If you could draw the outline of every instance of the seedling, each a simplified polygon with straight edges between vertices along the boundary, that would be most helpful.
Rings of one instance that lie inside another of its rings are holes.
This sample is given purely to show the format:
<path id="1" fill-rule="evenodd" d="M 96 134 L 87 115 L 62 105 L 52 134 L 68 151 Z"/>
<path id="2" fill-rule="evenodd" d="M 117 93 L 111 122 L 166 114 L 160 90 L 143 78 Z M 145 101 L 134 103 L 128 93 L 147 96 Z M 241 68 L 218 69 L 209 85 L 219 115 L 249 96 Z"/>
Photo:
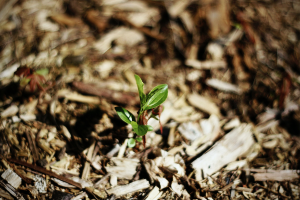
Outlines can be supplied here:
<path id="1" fill-rule="evenodd" d="M 20 82 L 20 86 L 25 87 L 28 83 L 30 87 L 30 91 L 33 92 L 38 88 L 40 90 L 45 91 L 43 87 L 42 88 L 42 84 L 46 82 L 44 76 L 48 74 L 48 69 L 33 70 L 28 67 L 20 67 L 15 73 L 15 75 L 19 76 L 21 78 Z"/>
<path id="2" fill-rule="evenodd" d="M 115 109 L 119 117 L 126 123 L 132 125 L 133 131 L 138 135 L 133 138 L 128 139 L 128 147 L 133 147 L 136 145 L 136 141 L 140 143 L 143 139 L 143 146 L 145 147 L 146 140 L 145 137 L 146 133 L 153 130 L 153 126 L 147 125 L 148 119 L 153 118 L 158 120 L 157 115 L 160 119 L 160 115 L 163 110 L 162 104 L 166 99 L 168 95 L 168 84 L 162 84 L 155 87 L 146 95 L 143 91 L 144 84 L 139 76 L 135 75 L 136 82 L 138 89 L 140 100 L 140 108 L 138 112 L 138 116 L 137 121 L 133 114 L 127 110 L 121 107 L 116 107 Z M 162 134 L 162 127 L 160 122 L 160 129 Z"/>

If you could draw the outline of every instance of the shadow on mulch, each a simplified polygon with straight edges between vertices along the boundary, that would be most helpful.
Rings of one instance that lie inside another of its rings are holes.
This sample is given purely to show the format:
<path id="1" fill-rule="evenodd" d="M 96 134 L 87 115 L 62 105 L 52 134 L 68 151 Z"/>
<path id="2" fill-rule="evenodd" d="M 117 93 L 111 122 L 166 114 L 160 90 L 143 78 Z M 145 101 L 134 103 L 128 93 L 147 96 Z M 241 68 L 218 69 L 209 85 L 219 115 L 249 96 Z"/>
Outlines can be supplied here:
<path id="1" fill-rule="evenodd" d="M 99 122 L 105 112 L 98 107 L 94 107 L 96 108 L 88 109 L 85 113 L 77 114 L 76 118 L 76 122 L 74 125 L 70 125 L 70 122 L 68 121 L 63 122 L 57 118 L 53 118 L 48 108 L 46 113 L 39 112 L 37 115 L 37 121 L 40 121 L 48 125 L 56 126 L 58 131 L 62 131 L 61 129 L 61 125 L 64 125 L 69 131 L 72 136 L 72 140 L 67 143 L 66 150 L 67 154 L 79 154 L 87 148 L 98 138 L 108 138 L 100 141 L 103 147 L 100 151 L 104 154 L 113 148 L 113 145 L 117 143 L 123 143 L 128 136 L 127 130 L 125 127 L 127 124 L 117 117 L 111 118 L 110 119 L 113 125 L 113 128 L 109 128 L 101 132 L 96 136 L 91 134 L 97 132 L 95 127 Z"/>
<path id="2" fill-rule="evenodd" d="M 19 84 L 20 83 L 13 82 L 9 83 L 10 84 L 0 86 L 0 101 L 4 101 L 10 98 L 15 98 L 20 97 L 20 93 Z"/>
<path id="3" fill-rule="evenodd" d="M 72 131 L 73 136 L 80 138 L 80 140 L 76 140 L 81 148 L 75 148 L 74 150 L 74 145 L 70 145 L 69 150 L 76 151 L 82 151 L 87 148 L 95 141 L 95 137 L 90 133 L 96 132 L 95 127 L 96 124 L 99 124 L 99 120 L 103 117 L 104 112 L 98 107 L 89 110 L 83 114 L 77 117 L 75 125 L 70 127 Z M 125 128 L 126 124 L 118 118 L 110 118 L 114 128 L 109 128 L 105 130 L 98 134 L 99 137 L 113 136 L 101 142 L 104 147 L 104 152 L 109 151 L 116 142 L 121 143 L 128 137 L 127 129 Z"/>

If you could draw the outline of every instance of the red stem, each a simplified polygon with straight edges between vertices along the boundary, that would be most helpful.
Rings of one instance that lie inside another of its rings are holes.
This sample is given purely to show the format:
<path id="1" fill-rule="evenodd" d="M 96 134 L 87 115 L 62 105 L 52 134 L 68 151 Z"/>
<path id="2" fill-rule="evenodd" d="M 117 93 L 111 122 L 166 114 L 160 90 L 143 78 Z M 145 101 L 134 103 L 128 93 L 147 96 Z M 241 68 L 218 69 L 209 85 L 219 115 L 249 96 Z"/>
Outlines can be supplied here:
<path id="1" fill-rule="evenodd" d="M 144 111 L 140 117 L 138 121 L 138 124 L 143 125 L 147 125 L 147 123 L 148 119 L 146 119 L 147 111 Z M 144 148 L 145 148 L 146 140 L 145 134 L 143 137 L 142 135 L 143 143 Z"/>
<path id="2" fill-rule="evenodd" d="M 290 91 L 291 83 L 291 77 L 286 71 L 285 73 L 281 83 L 280 93 L 279 102 L 279 107 L 282 111 L 284 108 L 285 99 L 287 98 L 287 97 Z"/>

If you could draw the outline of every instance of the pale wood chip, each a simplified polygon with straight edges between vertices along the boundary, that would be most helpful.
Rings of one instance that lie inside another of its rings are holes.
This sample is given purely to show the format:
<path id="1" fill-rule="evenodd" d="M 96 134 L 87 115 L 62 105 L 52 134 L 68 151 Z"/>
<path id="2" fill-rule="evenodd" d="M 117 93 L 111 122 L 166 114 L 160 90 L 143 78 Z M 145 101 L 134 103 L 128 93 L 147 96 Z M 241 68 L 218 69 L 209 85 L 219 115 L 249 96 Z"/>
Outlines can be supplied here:
<path id="1" fill-rule="evenodd" d="M 11 117 L 12 116 L 16 115 L 19 110 L 18 106 L 14 105 L 11 105 L 11 106 L 7 108 L 3 111 L 1 113 L 1 118 Z"/>
<path id="2" fill-rule="evenodd" d="M 87 180 L 88 180 L 88 179 L 90 172 L 90 162 L 86 161 L 84 165 L 84 167 L 82 175 L 82 179 Z M 92 145 L 89 147 L 87 155 L 87 159 L 90 160 L 92 159 L 92 155 L 95 147 L 95 140 Z"/>
<path id="3" fill-rule="evenodd" d="M 255 173 L 254 176 L 255 181 L 291 181 L 297 179 L 299 179 L 299 176 L 300 170 L 271 170 L 273 171 L 268 171 L 264 173 Z"/>
<path id="4" fill-rule="evenodd" d="M 189 59 L 187 60 L 186 60 L 185 64 L 188 66 L 198 69 L 206 70 L 213 69 L 223 69 L 227 67 L 227 63 L 226 62 L 222 60 L 218 61 L 205 61 L 193 60 Z"/>
<path id="5" fill-rule="evenodd" d="M 88 96 L 83 95 L 79 94 L 76 92 L 71 91 L 67 89 L 62 89 L 57 92 L 58 97 L 63 97 L 69 100 L 83 103 L 94 104 L 100 104 L 100 99 L 98 97 Z"/>
<path id="6" fill-rule="evenodd" d="M 120 186 L 117 186 L 108 190 L 107 191 L 107 192 L 109 195 L 114 194 L 118 197 L 126 194 L 134 192 L 145 189 L 149 188 L 150 186 L 149 182 L 145 179 L 140 179 L 142 180 L 135 181 L 129 184 Z"/>
<path id="7" fill-rule="evenodd" d="M 118 154 L 118 158 L 122 158 L 125 152 L 127 146 L 128 140 L 129 139 L 125 139 L 124 143 L 122 145 L 119 150 Z"/>
<path id="8" fill-rule="evenodd" d="M 8 170 L 4 170 L 6 171 L 2 173 L 1 177 L 4 179 L 11 185 L 15 188 L 18 189 L 18 188 L 21 184 L 22 180 L 17 174 L 10 169 L 6 169 Z"/>
<path id="9" fill-rule="evenodd" d="M 241 94 L 242 92 L 242 90 L 237 86 L 233 84 L 229 83 L 216 79 L 208 79 L 206 82 L 206 84 L 216 89 L 226 92 L 231 92 L 237 94 Z"/>
<path id="10" fill-rule="evenodd" d="M 136 172 L 136 166 L 132 166 L 129 165 L 128 166 L 114 166 L 106 167 L 106 171 L 119 178 L 130 179 L 128 180 L 132 179 Z M 127 167 L 129 166 L 130 166 L 131 167 Z"/>
<path id="11" fill-rule="evenodd" d="M 242 125 L 234 129 L 226 135 L 218 142 L 206 153 L 191 163 L 193 167 L 196 171 L 196 180 L 200 181 L 202 176 L 202 170 L 205 177 L 214 173 L 227 164 L 235 160 L 249 151 L 249 150 L 255 143 L 252 134 L 252 126 L 245 124 L 240 124 Z"/>
<path id="12" fill-rule="evenodd" d="M 180 0 L 178 1 L 177 1 L 172 5 L 168 8 L 168 11 L 171 16 L 175 18 L 176 17 L 185 10 L 185 8 L 192 2 L 188 0 Z"/>
<path id="13" fill-rule="evenodd" d="M 159 192 L 159 188 L 156 186 L 155 186 L 148 195 L 146 199 L 144 200 L 157 200 L 161 197 L 162 193 L 163 192 Z"/>
<path id="14" fill-rule="evenodd" d="M 181 196 L 183 191 L 184 187 L 182 184 L 178 184 L 178 182 L 175 176 L 173 176 L 173 181 L 171 185 L 172 190 L 179 196 Z"/>
<path id="15" fill-rule="evenodd" d="M 167 187 L 168 187 L 169 183 L 169 182 L 166 178 L 158 177 L 157 175 L 156 179 L 159 181 L 160 185 L 160 188 L 163 189 Z"/>
<path id="16" fill-rule="evenodd" d="M 236 127 L 240 125 L 241 123 L 239 119 L 240 118 L 235 118 L 231 120 L 224 125 L 223 129 L 225 130 L 229 130 Z"/>
<path id="17" fill-rule="evenodd" d="M 202 95 L 196 94 L 195 93 L 187 96 L 187 98 L 191 105 L 209 114 L 214 114 L 218 117 L 222 116 L 221 115 L 219 107 L 216 104 L 205 97 L 201 96 Z"/>

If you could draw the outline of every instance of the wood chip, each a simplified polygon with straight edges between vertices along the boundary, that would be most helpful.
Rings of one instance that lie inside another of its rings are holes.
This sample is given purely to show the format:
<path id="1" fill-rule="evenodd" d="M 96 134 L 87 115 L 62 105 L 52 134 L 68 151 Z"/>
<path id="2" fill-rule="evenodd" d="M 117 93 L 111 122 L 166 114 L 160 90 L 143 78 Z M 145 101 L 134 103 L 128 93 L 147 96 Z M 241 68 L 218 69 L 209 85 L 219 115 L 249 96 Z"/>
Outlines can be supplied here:
<path id="1" fill-rule="evenodd" d="M 235 118 L 231 120 L 224 125 L 223 129 L 225 130 L 229 130 L 238 126 L 241 124 L 240 120 L 237 118 Z"/>
<path id="2" fill-rule="evenodd" d="M 188 59 L 190 60 L 186 60 L 185 64 L 188 66 L 198 69 L 206 70 L 213 69 L 220 69 L 225 68 L 227 67 L 227 63 L 224 61 L 223 60 L 219 61 L 206 61 L 192 60 Z"/>
<path id="3" fill-rule="evenodd" d="M 139 163 L 139 159 L 135 159 L 123 158 L 114 157 L 110 159 L 116 164 L 116 166 L 108 166 L 106 167 L 106 171 L 115 176 L 119 178 L 122 178 L 130 180 L 132 179 L 136 172 L 136 167 L 137 167 Z M 130 166 L 130 168 L 127 167 Z M 126 144 L 127 146 L 127 143 Z"/>
<path id="4" fill-rule="evenodd" d="M 167 9 L 170 15 L 174 18 L 185 10 L 185 8 L 192 2 L 188 0 L 178 0 L 180 1 L 175 1 L 175 3 Z"/>
<path id="5" fill-rule="evenodd" d="M 118 155 L 118 156 L 116 157 L 121 158 L 124 156 L 125 151 L 127 147 L 128 139 L 125 139 L 124 143 L 122 145 L 119 150 Z"/>
<path id="6" fill-rule="evenodd" d="M 94 104 L 100 104 L 100 99 L 98 97 L 86 96 L 79 94 L 75 92 L 71 91 L 67 89 L 62 89 L 57 92 L 58 97 L 63 97 L 69 100 L 74 101 L 85 103 Z"/>
<path id="7" fill-rule="evenodd" d="M 168 187 L 169 183 L 169 182 L 166 178 L 158 177 L 157 175 L 156 179 L 159 181 L 160 185 L 160 189 L 164 189 L 164 188 Z"/>
<path id="8" fill-rule="evenodd" d="M 159 188 L 156 186 L 155 186 L 148 195 L 146 199 L 144 200 L 158 200 L 161 196 L 163 192 L 159 192 Z"/>
<path id="9" fill-rule="evenodd" d="M 208 99 L 198 94 L 196 94 L 194 93 L 187 96 L 187 98 L 190 104 L 195 107 L 209 114 L 213 114 L 217 116 L 218 117 L 222 116 L 221 115 L 219 108 L 217 105 Z"/>
<path id="10" fill-rule="evenodd" d="M 131 166 L 130 168 L 122 166 L 109 166 L 111 167 L 106 167 L 106 171 L 119 178 L 122 178 L 130 180 L 132 179 L 136 172 L 136 168 Z"/>
<path id="11" fill-rule="evenodd" d="M 179 196 L 181 196 L 183 191 L 184 187 L 182 184 L 178 184 L 178 182 L 175 176 L 173 176 L 173 181 L 171 185 L 172 190 Z"/>
<path id="12" fill-rule="evenodd" d="M 49 17 L 49 18 L 57 23 L 62 26 L 74 26 L 82 24 L 82 21 L 78 18 L 71 17 L 67 15 L 63 14 L 56 14 Z"/>
<path id="13" fill-rule="evenodd" d="M 86 13 L 86 17 L 87 21 L 88 21 L 96 28 L 99 33 L 103 32 L 107 27 L 108 25 L 107 20 L 108 19 L 100 14 L 102 13 L 96 10 L 88 10 Z"/>
<path id="14" fill-rule="evenodd" d="M 4 170 L 6 171 L 2 173 L 1 177 L 5 180 L 16 189 L 18 189 L 21 184 L 22 179 L 15 173 L 12 170 L 8 169 L 6 170 Z"/>
<path id="15" fill-rule="evenodd" d="M 299 179 L 300 175 L 299 177 L 300 170 L 271 170 L 273 171 L 268 171 L 264 173 L 255 173 L 254 176 L 255 181 L 292 181 L 296 179 Z"/>
<path id="16" fill-rule="evenodd" d="M 186 122 L 188 123 L 183 123 L 178 127 L 178 131 L 187 139 L 191 141 L 193 141 L 202 136 L 202 134 L 199 129 L 200 127 L 199 125 L 197 126 L 191 122 Z"/>
<path id="17" fill-rule="evenodd" d="M 11 105 L 11 106 L 7 108 L 3 111 L 1 113 L 1 118 L 5 118 L 10 117 L 16 115 L 19 110 L 18 106 L 14 105 Z"/>
<path id="18" fill-rule="evenodd" d="M 246 153 L 250 148 L 255 143 L 253 138 L 251 128 L 252 130 L 252 125 L 241 124 L 240 126 L 234 129 L 226 135 L 218 142 L 206 153 L 191 163 L 193 167 L 196 171 L 196 180 L 200 181 L 202 176 L 203 173 L 205 177 L 214 173 L 222 167 L 227 164 L 235 160 L 239 157 Z"/>
<path id="19" fill-rule="evenodd" d="M 107 189 L 107 193 L 110 195 L 113 194 L 117 196 L 117 197 L 130 193 L 145 189 L 149 188 L 150 187 L 150 183 L 145 179 L 140 179 L 142 180 L 135 181 L 129 184 L 120 186 L 117 186 L 108 190 Z"/>
<path id="20" fill-rule="evenodd" d="M 82 174 L 82 179 L 87 180 L 88 180 L 90 172 L 90 162 L 86 161 L 84 165 L 84 168 Z M 87 159 L 90 160 L 92 159 L 93 152 L 95 147 L 95 140 L 92 145 L 89 147 L 87 155 Z"/>
<path id="21" fill-rule="evenodd" d="M 242 92 L 242 90 L 237 86 L 233 84 L 229 83 L 216 79 L 208 79 L 207 81 L 206 79 L 206 84 L 212 87 L 225 92 L 231 92 L 237 94 L 241 94 Z"/>

